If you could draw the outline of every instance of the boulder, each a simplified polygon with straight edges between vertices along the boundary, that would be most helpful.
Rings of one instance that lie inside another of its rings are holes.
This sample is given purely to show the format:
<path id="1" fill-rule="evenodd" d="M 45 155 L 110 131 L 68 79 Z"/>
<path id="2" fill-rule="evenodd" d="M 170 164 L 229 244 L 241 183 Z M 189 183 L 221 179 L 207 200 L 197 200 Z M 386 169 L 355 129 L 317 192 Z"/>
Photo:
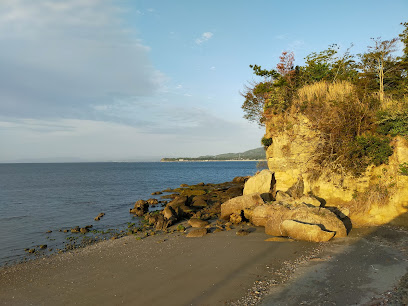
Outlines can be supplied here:
<path id="1" fill-rule="evenodd" d="M 135 204 L 133 209 L 130 210 L 130 213 L 133 213 L 137 215 L 138 216 L 142 216 L 149 211 L 148 210 L 149 205 L 147 201 L 142 200 L 138 200 Z"/>
<path id="2" fill-rule="evenodd" d="M 191 206 L 196 207 L 202 208 L 207 206 L 207 203 L 203 198 L 199 197 L 194 197 L 193 201 L 191 205 Z"/>
<path id="3" fill-rule="evenodd" d="M 266 204 L 260 195 L 261 194 L 251 194 L 249 195 L 245 195 L 233 198 L 229 200 L 221 205 L 221 218 L 228 220 L 231 214 L 239 214 L 246 209 L 252 208 L 261 205 Z"/>
<path id="4" fill-rule="evenodd" d="M 207 234 L 207 229 L 205 228 L 196 228 L 198 229 L 194 229 L 189 232 L 186 236 L 187 237 L 202 237 Z"/>
<path id="5" fill-rule="evenodd" d="M 189 225 L 194 228 L 202 228 L 207 226 L 208 224 L 209 226 L 209 222 L 207 221 L 206 221 L 196 218 L 191 218 L 188 222 Z"/>
<path id="6" fill-rule="evenodd" d="M 156 199 L 152 198 L 153 199 L 149 199 L 148 198 L 147 203 L 152 206 L 160 204 L 158 203 L 160 202 Z"/>
<path id="7" fill-rule="evenodd" d="M 314 242 L 324 242 L 328 241 L 334 237 L 335 232 L 325 231 L 320 226 L 313 224 L 309 224 L 300 222 L 293 220 L 285 220 L 282 224 L 282 228 L 286 236 L 290 237 L 296 240 L 300 240 Z"/>
<path id="8" fill-rule="evenodd" d="M 162 216 L 163 215 L 165 219 L 170 220 L 173 222 L 177 220 L 178 218 L 178 217 L 175 211 L 172 207 L 167 205 L 162 212 Z"/>
<path id="9" fill-rule="evenodd" d="M 151 195 L 160 195 L 163 193 L 161 191 L 158 191 L 151 193 Z"/>
<path id="10" fill-rule="evenodd" d="M 276 182 L 274 172 L 273 172 L 269 170 L 262 170 L 261 172 L 250 178 L 246 181 L 243 192 L 243 195 L 246 195 L 256 193 L 262 194 L 263 193 L 270 193 L 274 194 L 275 192 L 275 186 Z"/>
<path id="11" fill-rule="evenodd" d="M 319 207 L 323 204 L 315 197 L 310 195 L 305 195 L 301 197 L 296 201 L 302 203 L 303 203 L 317 207 Z"/>
<path id="12" fill-rule="evenodd" d="M 347 230 L 343 222 L 332 212 L 326 208 L 309 206 L 305 204 L 298 204 L 292 205 L 280 202 L 272 202 L 274 203 L 258 206 L 251 210 L 244 211 L 244 215 L 256 226 L 265 226 L 265 231 L 268 235 L 277 236 L 285 236 L 282 227 L 282 223 L 286 220 L 295 220 L 300 222 L 319 225 L 325 230 L 335 232 L 337 237 L 347 237 Z"/>

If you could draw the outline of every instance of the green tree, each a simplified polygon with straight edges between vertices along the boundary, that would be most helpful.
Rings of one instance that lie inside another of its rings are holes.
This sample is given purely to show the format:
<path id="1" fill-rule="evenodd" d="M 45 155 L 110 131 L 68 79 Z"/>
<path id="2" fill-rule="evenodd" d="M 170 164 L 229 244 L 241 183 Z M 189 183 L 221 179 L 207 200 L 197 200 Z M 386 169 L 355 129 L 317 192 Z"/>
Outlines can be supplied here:
<path id="1" fill-rule="evenodd" d="M 391 79 L 386 77 L 391 76 L 393 72 L 398 71 L 396 59 L 393 55 L 397 48 L 396 46 L 398 39 L 394 38 L 390 40 L 381 40 L 380 37 L 375 39 L 373 37 L 373 46 L 368 46 L 368 50 L 366 53 L 360 54 L 360 67 L 362 71 L 361 77 L 371 81 L 371 87 L 374 86 L 378 89 L 378 96 L 381 103 L 383 104 L 385 88 L 388 87 L 392 88 L 391 83 Z"/>

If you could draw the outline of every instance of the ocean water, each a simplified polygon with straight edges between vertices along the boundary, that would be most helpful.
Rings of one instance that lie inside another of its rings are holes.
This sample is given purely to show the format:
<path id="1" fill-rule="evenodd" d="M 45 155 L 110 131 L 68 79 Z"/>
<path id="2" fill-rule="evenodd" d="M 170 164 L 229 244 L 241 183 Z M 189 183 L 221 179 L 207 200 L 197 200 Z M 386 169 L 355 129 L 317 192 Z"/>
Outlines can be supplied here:
<path id="1" fill-rule="evenodd" d="M 0 164 L 0 266 L 20 261 L 29 256 L 23 249 L 39 247 L 38 245 L 47 244 L 49 248 L 60 248 L 66 241 L 68 234 L 57 230 L 79 226 L 94 225 L 93 229 L 100 230 L 125 228 L 127 222 L 135 222 L 135 218 L 128 211 L 138 199 L 158 198 L 161 196 L 151 196 L 152 192 L 177 187 L 181 184 L 213 183 L 220 183 L 231 180 L 237 176 L 253 175 L 256 171 L 256 161 L 252 162 L 216 162 L 154 163 L 60 163 L 38 164 Z M 101 211 L 107 214 L 99 221 L 93 220 Z M 52 233 L 45 233 L 51 229 Z"/>

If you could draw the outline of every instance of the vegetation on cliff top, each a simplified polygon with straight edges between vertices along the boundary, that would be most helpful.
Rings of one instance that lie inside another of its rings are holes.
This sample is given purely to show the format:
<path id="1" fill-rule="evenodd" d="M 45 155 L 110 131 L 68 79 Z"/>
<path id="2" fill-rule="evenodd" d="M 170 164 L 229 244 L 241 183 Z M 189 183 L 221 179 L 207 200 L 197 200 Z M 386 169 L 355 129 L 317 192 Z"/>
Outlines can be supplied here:
<path id="1" fill-rule="evenodd" d="M 254 121 L 280 132 L 284 129 L 289 130 L 293 123 L 293 118 L 300 114 L 308 119 L 313 130 L 318 131 L 319 138 L 314 163 L 322 168 L 328 168 L 357 175 L 363 172 L 370 164 L 379 165 L 387 162 L 392 152 L 390 145 L 391 138 L 398 135 L 408 137 L 408 22 L 401 24 L 404 28 L 399 37 L 388 40 L 372 39 L 372 44 L 365 53 L 355 55 L 350 52 L 352 46 L 340 55 L 338 45 L 331 45 L 325 50 L 307 55 L 304 66 L 294 66 L 294 52 L 283 52 L 275 69 L 267 70 L 257 65 L 250 65 L 255 75 L 262 77 L 262 81 L 249 84 L 241 95 L 246 99 L 242 106 L 247 120 Z M 404 46 L 402 55 L 396 57 L 397 44 L 400 40 Z M 263 139 L 262 144 L 266 146 L 273 143 L 273 139 Z"/>

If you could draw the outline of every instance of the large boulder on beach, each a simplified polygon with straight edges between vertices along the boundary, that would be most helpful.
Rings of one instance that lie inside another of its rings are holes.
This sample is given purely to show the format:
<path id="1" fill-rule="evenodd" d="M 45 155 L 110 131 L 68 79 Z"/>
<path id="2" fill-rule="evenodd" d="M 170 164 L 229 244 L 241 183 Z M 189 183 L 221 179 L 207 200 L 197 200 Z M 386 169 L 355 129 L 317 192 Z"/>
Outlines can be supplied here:
<path id="1" fill-rule="evenodd" d="M 256 193 L 262 194 L 265 193 L 269 193 L 274 194 L 275 190 L 276 181 L 274 172 L 266 169 L 252 177 L 247 180 L 244 186 L 243 195 L 246 195 Z"/>
<path id="2" fill-rule="evenodd" d="M 239 215 L 246 209 L 251 208 L 265 204 L 264 200 L 263 199 L 260 194 L 251 194 L 249 195 L 244 195 L 237 197 L 231 199 L 221 205 L 221 218 L 224 219 L 228 220 L 231 214 L 239 214 Z"/>
<path id="3" fill-rule="evenodd" d="M 325 208 L 311 206 L 304 204 L 290 204 L 279 202 L 274 202 L 272 203 L 258 206 L 244 211 L 244 215 L 256 226 L 265 226 L 265 230 L 266 234 L 274 236 L 286 236 L 282 228 L 282 223 L 286 220 L 293 220 L 306 223 L 319 225 L 322 229 L 336 233 L 336 237 L 347 237 L 347 230 L 343 222 L 338 218 L 336 214 Z"/>
<path id="4" fill-rule="evenodd" d="M 333 238 L 336 232 L 327 231 L 322 229 L 319 225 L 303 223 L 295 220 L 286 220 L 282 222 L 282 228 L 284 235 L 282 236 L 287 236 L 296 240 L 299 240 L 313 242 L 326 242 Z"/>

